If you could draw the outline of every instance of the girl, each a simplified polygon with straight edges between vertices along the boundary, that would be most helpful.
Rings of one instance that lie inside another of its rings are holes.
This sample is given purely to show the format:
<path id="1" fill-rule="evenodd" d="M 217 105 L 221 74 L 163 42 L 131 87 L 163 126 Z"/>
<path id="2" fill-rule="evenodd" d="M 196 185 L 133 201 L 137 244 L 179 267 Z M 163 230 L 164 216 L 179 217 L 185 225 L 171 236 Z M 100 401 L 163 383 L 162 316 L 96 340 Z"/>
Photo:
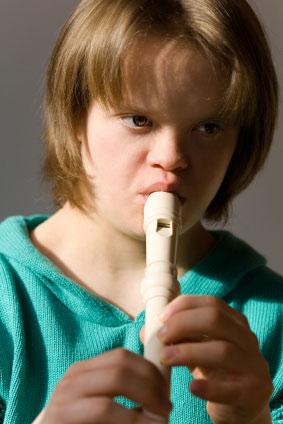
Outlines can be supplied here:
<path id="1" fill-rule="evenodd" d="M 201 220 L 219 221 L 227 219 L 230 201 L 249 184 L 264 163 L 270 148 L 276 121 L 278 102 L 278 84 L 264 32 L 254 13 L 244 0 L 83 0 L 63 27 L 48 68 L 45 112 L 47 145 L 44 175 L 52 181 L 54 201 L 59 210 L 52 216 L 10 217 L 1 224 L 0 272 L 1 284 L 0 328 L 1 338 L 0 423 L 9 424 L 154 423 L 153 419 L 141 412 L 143 407 L 160 417 L 170 415 L 170 423 L 260 424 L 283 423 L 282 278 L 267 268 L 265 258 L 228 232 L 206 230 Z M 174 192 L 181 200 L 183 226 L 179 240 L 178 273 L 182 289 L 181 295 L 169 304 L 160 318 L 164 324 L 158 336 L 164 344 L 159 359 L 167 366 L 172 366 L 171 403 L 166 393 L 164 380 L 155 366 L 142 357 L 144 313 L 140 292 L 145 266 L 145 235 L 143 229 L 143 212 L 146 199 L 154 191 Z"/>

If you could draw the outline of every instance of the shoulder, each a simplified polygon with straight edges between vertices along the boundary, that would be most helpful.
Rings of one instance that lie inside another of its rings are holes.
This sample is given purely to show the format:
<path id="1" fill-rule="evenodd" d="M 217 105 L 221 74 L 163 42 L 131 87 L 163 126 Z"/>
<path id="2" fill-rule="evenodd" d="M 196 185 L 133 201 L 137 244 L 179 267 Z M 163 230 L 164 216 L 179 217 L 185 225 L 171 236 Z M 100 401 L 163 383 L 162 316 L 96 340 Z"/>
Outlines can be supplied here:
<path id="1" fill-rule="evenodd" d="M 11 216 L 0 222 L 0 253 L 2 260 L 0 260 L 6 264 L 16 262 L 22 263 L 25 262 L 25 258 L 32 258 L 35 252 L 34 247 L 30 239 L 30 233 L 33 229 L 46 220 L 49 216 L 39 215 L 35 215 L 27 217 L 19 215 L 20 216 Z"/>
<path id="2" fill-rule="evenodd" d="M 242 281 L 248 282 L 246 281 L 257 283 L 258 285 L 263 284 L 267 287 L 269 286 L 263 283 L 269 283 L 274 289 L 277 288 L 281 292 L 283 285 L 283 276 L 272 270 L 269 266 L 265 257 L 253 247 L 244 240 L 227 231 L 212 231 L 212 233 L 216 239 L 217 243 L 216 242 L 218 256 L 222 258 L 222 266 L 225 267 L 228 265 L 234 269 L 238 274 L 239 279 L 238 284 Z"/>
<path id="3" fill-rule="evenodd" d="M 283 315 L 283 276 L 270 268 L 269 268 L 267 264 L 263 264 L 248 271 L 239 281 L 237 287 L 238 297 L 250 299 L 250 301 L 264 304 L 268 307 L 275 308 L 277 305 Z"/>
<path id="4" fill-rule="evenodd" d="M 277 305 L 279 309 L 283 307 L 283 276 L 272 270 L 268 265 L 266 258 L 249 244 L 245 241 L 227 231 L 211 231 L 217 241 L 215 247 L 211 253 L 209 265 L 214 271 L 214 277 L 224 282 L 229 289 L 225 294 L 229 300 L 237 300 L 244 303 L 246 302 L 265 303 Z"/>
<path id="5" fill-rule="evenodd" d="M 246 275 L 246 279 L 250 281 L 251 284 L 255 284 L 263 290 L 265 290 L 271 293 L 275 292 L 283 296 L 283 276 L 278 273 L 270 268 L 266 265 L 255 269 Z"/>
<path id="6" fill-rule="evenodd" d="M 249 272 L 240 280 L 236 289 L 234 298 L 237 304 L 246 305 L 246 312 L 252 315 L 256 315 L 262 322 L 262 317 L 265 316 L 265 319 L 269 321 L 274 319 L 278 320 L 280 316 L 283 324 L 283 277 L 271 269 L 266 266 L 261 266 Z"/>
<path id="7" fill-rule="evenodd" d="M 15 293 L 19 290 L 19 286 L 24 282 L 30 281 L 30 274 L 36 267 L 40 267 L 43 258 L 33 245 L 29 237 L 29 233 L 34 227 L 48 217 L 37 215 L 28 217 L 20 216 L 15 216 L 9 217 L 0 223 L 0 281 L 1 305 L 6 302 L 15 300 Z"/>
<path id="8" fill-rule="evenodd" d="M 40 296 L 41 279 L 44 272 L 44 258 L 34 247 L 29 238 L 29 233 L 31 229 L 45 218 L 41 216 L 23 217 L 25 216 L 12 216 L 0 223 L 0 296 L 1 300 L 0 305 L 0 339 L 5 338 L 6 342 L 2 345 L 1 352 L 9 346 L 8 341 L 10 337 L 17 338 L 20 334 L 24 335 L 23 320 L 28 319 L 32 321 L 34 318 L 33 310 L 36 306 L 41 304 L 42 299 Z"/>

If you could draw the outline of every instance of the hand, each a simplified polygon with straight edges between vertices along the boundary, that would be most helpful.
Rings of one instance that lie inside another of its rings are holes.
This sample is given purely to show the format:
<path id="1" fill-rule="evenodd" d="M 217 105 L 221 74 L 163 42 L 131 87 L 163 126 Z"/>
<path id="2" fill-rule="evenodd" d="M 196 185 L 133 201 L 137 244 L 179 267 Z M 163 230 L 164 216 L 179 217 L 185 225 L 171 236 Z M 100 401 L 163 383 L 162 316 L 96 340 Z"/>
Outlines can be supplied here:
<path id="1" fill-rule="evenodd" d="M 159 336 L 162 342 L 166 345 L 161 351 L 161 361 L 167 366 L 187 366 L 195 379 L 190 383 L 190 390 L 192 394 L 207 401 L 207 411 L 212 421 L 216 424 L 260 424 L 271 423 L 270 412 L 268 405 L 273 389 L 267 361 L 262 357 L 256 335 L 251 331 L 246 317 L 241 313 L 228 306 L 224 301 L 212 296 L 195 296 L 183 295 L 174 300 L 164 308 L 165 316 L 161 319 L 164 323 Z M 143 328 L 140 335 L 143 340 Z"/>
<path id="2" fill-rule="evenodd" d="M 100 355 L 91 359 L 76 363 L 71 366 L 56 387 L 47 406 L 33 423 L 36 424 L 75 424 L 116 423 L 120 422 L 124 424 L 149 424 L 154 422 L 142 413 L 141 408 L 127 409 L 115 402 L 112 397 L 122 395 L 140 404 L 149 411 L 158 415 L 167 416 L 171 406 L 164 390 L 165 382 L 163 377 L 154 365 L 142 357 L 124 349 L 119 348 Z"/>

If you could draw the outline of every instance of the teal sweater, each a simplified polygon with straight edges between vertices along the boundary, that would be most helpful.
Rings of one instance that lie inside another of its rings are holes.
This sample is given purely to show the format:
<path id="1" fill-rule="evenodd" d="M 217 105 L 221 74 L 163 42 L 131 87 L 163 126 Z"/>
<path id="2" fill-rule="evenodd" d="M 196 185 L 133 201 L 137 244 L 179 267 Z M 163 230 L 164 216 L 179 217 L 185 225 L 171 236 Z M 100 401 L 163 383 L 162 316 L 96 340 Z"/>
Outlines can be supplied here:
<path id="1" fill-rule="evenodd" d="M 121 346 L 142 355 L 143 347 L 139 338 L 139 332 L 144 323 L 144 310 L 133 320 L 116 307 L 82 288 L 69 279 L 50 261 L 37 250 L 29 240 L 28 232 L 48 217 L 41 216 L 21 217 L 9 217 L 0 224 L 0 374 L 0 424 L 30 424 L 47 403 L 57 383 L 72 364 Z M 270 404 L 273 422 L 283 424 L 283 279 L 266 267 L 265 259 L 242 241 L 225 231 L 214 231 L 217 242 L 213 250 L 196 267 L 181 278 L 182 294 L 212 295 L 221 298 L 231 306 L 247 316 L 252 330 L 258 337 L 262 353 L 269 363 L 274 386 L 274 393 Z M 171 399 L 174 406 L 169 422 L 176 424 L 206 424 L 211 423 L 206 411 L 205 402 L 191 395 L 188 389 L 192 376 L 186 367 L 174 367 L 172 373 L 172 388 Z M 120 396 L 117 401 L 129 408 L 135 405 L 129 400 Z"/>

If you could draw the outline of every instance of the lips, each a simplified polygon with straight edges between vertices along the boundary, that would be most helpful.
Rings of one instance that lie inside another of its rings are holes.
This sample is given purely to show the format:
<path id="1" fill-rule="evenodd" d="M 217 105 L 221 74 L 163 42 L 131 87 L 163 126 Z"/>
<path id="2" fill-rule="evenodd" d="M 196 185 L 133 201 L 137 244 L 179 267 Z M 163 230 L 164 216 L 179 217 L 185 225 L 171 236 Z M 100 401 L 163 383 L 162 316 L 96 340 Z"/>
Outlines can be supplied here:
<path id="1" fill-rule="evenodd" d="M 158 182 L 146 187 L 143 191 L 142 189 L 141 195 L 146 199 L 151 193 L 160 191 L 165 192 L 169 192 L 177 195 L 182 205 L 186 200 L 186 198 L 181 194 L 180 190 L 176 185 L 162 182 Z"/>

